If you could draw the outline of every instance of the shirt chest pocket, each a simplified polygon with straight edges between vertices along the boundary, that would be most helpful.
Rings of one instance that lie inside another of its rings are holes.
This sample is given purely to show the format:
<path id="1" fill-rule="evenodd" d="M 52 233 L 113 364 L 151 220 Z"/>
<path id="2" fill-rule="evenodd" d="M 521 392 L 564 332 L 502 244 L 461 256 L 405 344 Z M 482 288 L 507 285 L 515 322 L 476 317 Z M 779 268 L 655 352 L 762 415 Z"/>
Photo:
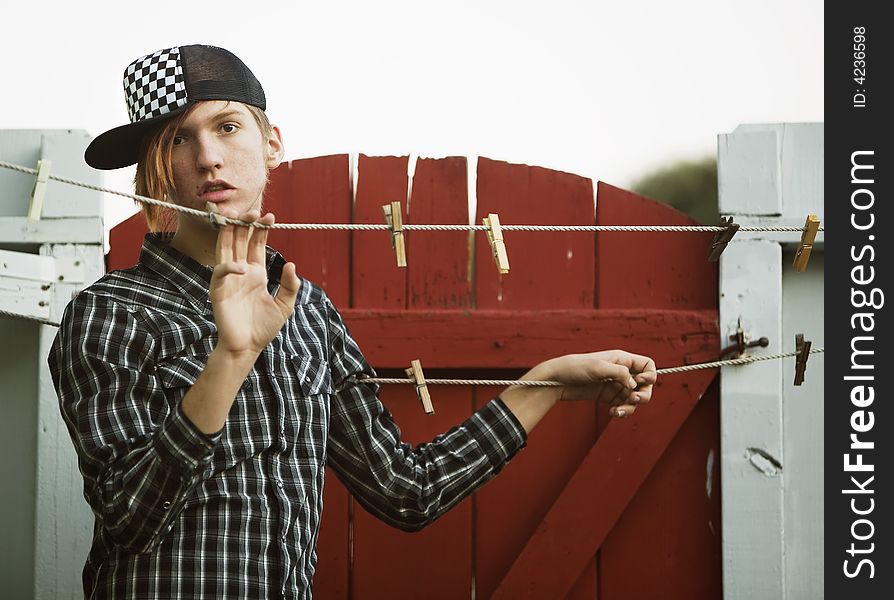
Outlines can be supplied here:
<path id="1" fill-rule="evenodd" d="M 303 397 L 309 397 L 321 394 L 330 394 L 334 392 L 329 363 L 319 357 L 297 356 L 292 356 L 290 360 L 293 374 L 296 379 L 295 392 Z"/>

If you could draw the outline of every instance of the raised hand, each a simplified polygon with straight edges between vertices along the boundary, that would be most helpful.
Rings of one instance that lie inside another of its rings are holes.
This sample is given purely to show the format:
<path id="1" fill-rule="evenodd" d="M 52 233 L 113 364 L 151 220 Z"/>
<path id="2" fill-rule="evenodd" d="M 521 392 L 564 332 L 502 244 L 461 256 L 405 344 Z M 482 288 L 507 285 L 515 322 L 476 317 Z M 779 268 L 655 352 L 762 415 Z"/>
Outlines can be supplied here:
<path id="1" fill-rule="evenodd" d="M 281 329 L 287 318 L 292 314 L 300 284 L 293 262 L 286 263 L 282 271 L 280 288 L 274 297 L 268 292 L 265 248 L 268 229 L 228 225 L 219 230 L 216 248 L 216 263 L 210 285 L 210 296 L 219 337 L 218 348 L 234 355 L 259 354 Z M 274 215 L 270 212 L 259 218 L 259 212 L 252 211 L 239 215 L 222 213 L 232 218 L 269 225 L 274 223 Z"/>

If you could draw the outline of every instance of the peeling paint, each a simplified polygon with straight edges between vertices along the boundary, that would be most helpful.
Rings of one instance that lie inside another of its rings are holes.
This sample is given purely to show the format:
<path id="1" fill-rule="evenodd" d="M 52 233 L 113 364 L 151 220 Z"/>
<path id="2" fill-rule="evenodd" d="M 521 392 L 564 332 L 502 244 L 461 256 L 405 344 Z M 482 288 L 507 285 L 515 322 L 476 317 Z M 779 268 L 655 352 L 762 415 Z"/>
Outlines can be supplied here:
<path id="1" fill-rule="evenodd" d="M 706 493 L 709 500 L 711 500 L 713 488 L 713 470 L 715 458 L 715 452 L 713 448 L 708 453 L 706 464 Z"/>
<path id="2" fill-rule="evenodd" d="M 746 448 L 746 457 L 754 467 L 768 477 L 777 477 L 782 470 L 782 464 L 774 457 L 764 450 L 757 448 Z"/>

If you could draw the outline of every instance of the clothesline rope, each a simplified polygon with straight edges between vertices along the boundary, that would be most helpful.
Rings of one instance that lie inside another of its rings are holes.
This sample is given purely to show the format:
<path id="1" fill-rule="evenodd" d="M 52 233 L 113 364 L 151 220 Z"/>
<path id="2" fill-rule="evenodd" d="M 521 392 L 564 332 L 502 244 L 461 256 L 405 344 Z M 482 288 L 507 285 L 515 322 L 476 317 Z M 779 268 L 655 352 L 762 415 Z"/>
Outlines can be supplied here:
<path id="1" fill-rule="evenodd" d="M 52 174 L 48 174 L 48 179 L 62 183 L 131 199 L 145 204 L 167 208 L 174 211 L 202 218 L 211 221 L 223 222 L 229 224 L 262 228 L 289 230 L 329 230 L 390 231 L 391 227 L 386 224 L 376 224 L 278 223 L 267 225 L 246 222 L 221 216 L 209 211 L 203 211 L 178 205 L 148 197 L 119 191 Z M 659 225 L 652 226 L 630 225 L 510 225 L 502 224 L 502 231 L 602 232 L 716 232 L 726 231 L 726 227 L 701 225 L 693 226 L 681 226 Z M 489 231 L 489 227 L 485 225 L 463 224 L 405 224 L 401 227 L 406 231 Z M 800 233 L 805 231 L 805 227 L 763 226 L 740 226 L 738 232 L 785 232 Z M 11 163 L 0 161 L 0 167 L 25 174 L 36 175 L 37 169 Z M 823 232 L 824 228 L 819 226 L 818 231 Z"/>
<path id="2" fill-rule="evenodd" d="M 658 369 L 656 371 L 658 375 L 662 375 L 716 368 L 724 366 L 741 365 L 760 361 L 775 360 L 797 356 L 799 352 L 790 352 L 757 356 L 750 356 L 733 359 Z M 535 387 L 560 387 L 567 384 L 555 381 L 533 380 L 497 380 L 475 379 L 443 379 L 425 377 L 425 384 L 430 385 L 479 385 L 508 386 L 513 385 Z M 409 384 L 416 385 L 415 381 L 408 378 L 378 378 L 361 378 L 357 381 L 382 384 Z M 812 348 L 809 352 L 810 354 L 823 353 L 825 348 Z"/>

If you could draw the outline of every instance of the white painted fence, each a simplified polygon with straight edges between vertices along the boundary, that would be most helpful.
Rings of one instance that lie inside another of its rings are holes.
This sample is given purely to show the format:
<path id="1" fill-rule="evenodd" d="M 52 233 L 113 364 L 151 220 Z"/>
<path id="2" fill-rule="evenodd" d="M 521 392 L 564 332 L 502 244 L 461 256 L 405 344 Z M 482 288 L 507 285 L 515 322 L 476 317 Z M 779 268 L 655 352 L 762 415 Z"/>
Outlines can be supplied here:
<path id="1" fill-rule="evenodd" d="M 0 316 L 0 457 L 0 483 L 3 487 L 0 511 L 0 598 L 82 599 L 81 573 L 92 536 L 92 514 L 82 495 L 83 483 L 78 469 L 76 455 L 61 417 L 45 359 L 57 329 L 29 320 Z M 0 310 L 57 321 L 73 292 L 97 279 L 104 272 L 101 194 L 51 181 L 47 185 L 40 218 L 28 218 L 35 177 L 0 169 Z M 58 130 L 51 131 L 15 130 L 0 132 L 0 160 L 35 167 L 39 159 L 50 159 L 52 172 L 99 185 L 102 177 L 83 163 L 83 151 L 90 139 L 84 131 Z"/>
<path id="2" fill-rule="evenodd" d="M 823 354 L 810 357 L 803 386 L 793 387 L 794 361 L 766 361 L 741 369 L 725 367 L 721 375 L 721 480 L 723 515 L 723 565 L 724 597 L 729 600 L 818 599 L 823 597 Z M 793 351 L 795 333 L 801 333 L 817 347 L 823 346 L 823 233 L 819 234 L 806 273 L 795 272 L 791 264 L 798 236 L 790 234 L 739 234 L 721 255 L 720 316 L 722 343 L 736 331 L 738 320 L 751 338 L 769 337 L 770 347 L 754 349 L 753 354 Z M 740 225 L 774 225 L 803 227 L 808 213 L 824 219 L 823 172 L 824 141 L 822 124 L 742 125 L 732 133 L 719 136 L 718 166 L 721 215 L 733 215 Z"/>

